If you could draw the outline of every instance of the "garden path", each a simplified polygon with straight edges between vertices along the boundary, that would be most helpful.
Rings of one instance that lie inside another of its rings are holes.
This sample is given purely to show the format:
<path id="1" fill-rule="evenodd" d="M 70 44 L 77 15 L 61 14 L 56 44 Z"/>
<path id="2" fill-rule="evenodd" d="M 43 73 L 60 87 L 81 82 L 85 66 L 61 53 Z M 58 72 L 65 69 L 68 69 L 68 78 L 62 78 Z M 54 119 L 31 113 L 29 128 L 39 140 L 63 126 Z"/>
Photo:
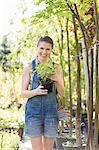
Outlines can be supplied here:
<path id="1" fill-rule="evenodd" d="M 23 139 L 20 144 L 19 150 L 32 150 L 31 142 L 30 141 L 28 137 L 23 137 Z M 57 149 L 52 149 L 55 150 L 59 150 Z"/>

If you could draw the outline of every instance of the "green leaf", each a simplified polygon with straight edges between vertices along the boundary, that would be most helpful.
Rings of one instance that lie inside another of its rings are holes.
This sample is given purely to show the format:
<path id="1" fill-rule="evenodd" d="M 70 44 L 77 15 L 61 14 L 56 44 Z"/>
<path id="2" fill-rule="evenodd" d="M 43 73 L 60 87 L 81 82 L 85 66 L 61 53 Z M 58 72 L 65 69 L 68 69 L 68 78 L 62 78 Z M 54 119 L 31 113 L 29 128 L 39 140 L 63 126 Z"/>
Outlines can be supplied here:
<path id="1" fill-rule="evenodd" d="M 44 1 L 42 0 L 36 0 L 35 3 L 35 5 L 38 5 L 42 2 Z"/>
<path id="2" fill-rule="evenodd" d="M 49 77 L 55 73 L 56 65 L 57 64 L 55 64 L 51 61 L 47 62 L 49 63 L 42 63 L 36 66 L 36 70 L 39 75 L 41 76 L 41 80 L 46 81 Z"/>

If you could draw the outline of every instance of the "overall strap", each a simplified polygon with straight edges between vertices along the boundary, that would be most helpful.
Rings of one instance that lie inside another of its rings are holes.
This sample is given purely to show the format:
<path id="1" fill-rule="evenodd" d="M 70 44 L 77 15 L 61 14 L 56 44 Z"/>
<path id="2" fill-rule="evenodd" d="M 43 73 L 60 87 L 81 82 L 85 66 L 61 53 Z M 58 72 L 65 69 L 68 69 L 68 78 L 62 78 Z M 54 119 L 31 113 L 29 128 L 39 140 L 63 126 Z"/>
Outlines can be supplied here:
<path id="1" fill-rule="evenodd" d="M 32 71 L 35 71 L 36 63 L 36 59 L 33 59 L 32 62 Z"/>
<path id="2" fill-rule="evenodd" d="M 32 84 L 33 80 L 34 72 L 36 69 L 35 70 L 36 64 L 36 59 L 33 59 L 32 62 L 33 63 L 29 66 L 31 66 L 30 73 L 29 72 L 30 77 L 29 88 L 32 89 Z"/>

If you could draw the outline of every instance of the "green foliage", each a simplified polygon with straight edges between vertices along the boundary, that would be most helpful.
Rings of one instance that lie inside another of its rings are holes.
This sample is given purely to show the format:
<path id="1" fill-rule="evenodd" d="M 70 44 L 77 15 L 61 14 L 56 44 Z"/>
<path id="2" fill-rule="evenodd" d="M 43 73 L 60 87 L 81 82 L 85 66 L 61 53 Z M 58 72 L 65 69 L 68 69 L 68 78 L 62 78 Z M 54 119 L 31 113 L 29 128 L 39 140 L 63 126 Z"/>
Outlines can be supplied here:
<path id="1" fill-rule="evenodd" d="M 47 62 L 49 63 L 42 63 L 36 66 L 36 70 L 37 72 L 41 77 L 41 81 L 47 81 L 48 78 L 49 80 L 49 77 L 55 73 L 56 68 L 56 64 L 51 61 Z"/>
<path id="2" fill-rule="evenodd" d="M 7 71 L 9 67 L 8 58 L 8 56 L 11 52 L 9 44 L 8 46 L 7 36 L 4 36 L 2 39 L 2 41 L 0 47 L 1 45 L 0 50 L 0 64 L 2 67 L 3 71 Z"/>
<path id="3" fill-rule="evenodd" d="M 12 111 L 11 109 L 5 110 L 0 109 L 0 129 L 16 129 L 23 128 L 24 127 L 24 123 L 23 114 L 22 112 L 14 111 L 16 110 Z M 9 117 L 6 117 L 7 116 Z"/>
<path id="4" fill-rule="evenodd" d="M 9 56 L 8 59 L 9 67 L 8 71 L 9 71 L 14 74 L 15 73 L 19 71 L 19 73 L 21 69 L 22 71 L 23 67 L 23 61 L 22 63 L 20 59 L 21 57 L 21 53 L 20 55 L 21 52 L 19 50 L 14 53 L 13 51 Z"/>
<path id="5" fill-rule="evenodd" d="M 45 18 L 46 19 L 50 19 L 52 15 L 54 18 L 55 14 L 57 16 L 58 15 L 62 15 L 62 16 L 66 15 L 67 7 L 66 6 L 66 2 L 64 0 L 60 1 L 59 0 L 55 1 L 47 0 L 43 0 L 42 2 L 46 3 L 45 4 L 45 8 L 42 10 L 35 13 L 31 18 L 31 22 L 32 24 L 36 24 L 38 22 L 43 22 Z M 39 5 L 41 3 L 41 0 L 39 4 L 39 1 L 37 4 Z"/>
<path id="6" fill-rule="evenodd" d="M 23 68 L 23 64 L 24 63 L 20 62 L 20 52 L 21 54 L 20 50 L 18 50 L 15 52 L 12 51 L 11 45 L 9 41 L 8 42 L 8 37 L 6 36 L 5 35 L 2 39 L 0 50 L 0 64 L 4 72 L 5 72 L 9 71 L 14 73 L 17 69 L 18 72 L 18 70 Z"/>
<path id="7" fill-rule="evenodd" d="M 80 8 L 79 8 L 81 13 L 85 14 L 84 13 L 89 10 L 90 6 L 90 5 L 92 2 L 88 0 L 86 1 L 82 1 L 84 2 L 80 4 Z"/>
<path id="8" fill-rule="evenodd" d="M 62 144 L 64 148 L 67 147 L 67 148 L 72 147 L 77 148 L 79 146 L 77 144 L 70 141 L 66 141 L 68 142 Z"/>
<path id="9" fill-rule="evenodd" d="M 0 149 L 5 150 L 5 149 L 10 150 L 17 150 L 19 147 L 20 139 L 16 132 L 11 131 L 11 133 L 3 131 L 0 131 Z"/>
<path id="10" fill-rule="evenodd" d="M 27 19 L 25 18 L 24 17 L 21 21 L 21 22 L 24 26 L 27 22 Z"/>
<path id="11" fill-rule="evenodd" d="M 14 110 L 16 109 L 0 109 L 0 147 L 2 150 L 5 149 L 3 150 L 7 149 L 14 150 L 12 149 L 17 150 L 19 148 L 20 138 L 18 135 L 17 131 L 19 131 L 17 130 L 24 127 L 24 125 L 23 112 L 21 111 L 16 110 L 18 109 Z"/>
<path id="12" fill-rule="evenodd" d="M 35 4 L 38 5 L 44 0 L 35 0 Z"/>

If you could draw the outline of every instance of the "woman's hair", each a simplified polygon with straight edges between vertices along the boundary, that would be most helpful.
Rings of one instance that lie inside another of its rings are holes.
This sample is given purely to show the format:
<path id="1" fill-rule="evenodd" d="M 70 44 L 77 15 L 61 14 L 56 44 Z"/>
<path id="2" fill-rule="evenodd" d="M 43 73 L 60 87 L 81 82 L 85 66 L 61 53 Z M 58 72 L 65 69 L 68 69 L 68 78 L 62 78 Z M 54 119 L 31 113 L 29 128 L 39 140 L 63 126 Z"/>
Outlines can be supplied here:
<path id="1" fill-rule="evenodd" d="M 52 46 L 52 50 L 53 48 L 53 40 L 48 36 L 43 36 L 45 37 L 40 37 L 39 41 L 38 39 L 37 48 L 39 44 L 41 42 L 43 42 L 50 43 Z"/>

